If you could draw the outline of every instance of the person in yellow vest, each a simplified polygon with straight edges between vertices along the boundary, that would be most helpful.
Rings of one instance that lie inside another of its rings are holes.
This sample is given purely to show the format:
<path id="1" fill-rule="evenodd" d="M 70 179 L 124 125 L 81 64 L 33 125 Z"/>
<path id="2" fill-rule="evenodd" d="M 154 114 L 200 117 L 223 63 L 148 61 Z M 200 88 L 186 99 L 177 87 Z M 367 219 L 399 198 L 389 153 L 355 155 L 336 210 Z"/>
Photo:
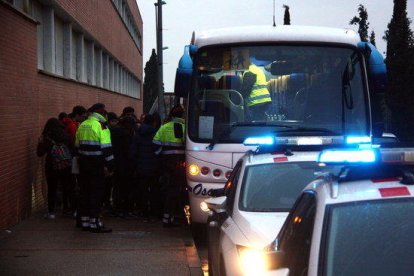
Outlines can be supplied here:
<path id="1" fill-rule="evenodd" d="M 248 113 L 248 117 L 253 121 L 257 121 L 266 120 L 266 113 L 269 109 L 271 105 L 272 100 L 269 92 L 267 86 L 266 76 L 260 67 L 258 67 L 267 61 L 260 61 L 251 56 L 250 60 L 250 64 L 248 70 L 243 73 L 243 82 L 242 91 L 245 97 L 246 108 Z"/>
<path id="2" fill-rule="evenodd" d="M 105 185 L 104 181 L 105 175 L 113 171 L 113 159 L 111 139 L 109 130 L 106 125 L 106 114 L 105 105 L 101 103 L 96 103 L 89 110 L 91 113 L 87 120 L 81 123 L 76 133 L 75 146 L 77 150 L 80 175 L 79 176 L 80 192 L 79 207 L 77 221 L 77 226 L 95 233 L 106 233 L 113 231 L 105 227 L 100 218 L 100 213 L 104 198 L 105 189 Z"/>
<path id="3" fill-rule="evenodd" d="M 171 120 L 160 127 L 153 139 L 153 144 L 158 145 L 157 153 L 159 153 L 161 157 L 161 167 L 165 172 L 168 179 L 165 184 L 164 190 L 165 190 L 164 212 L 162 221 L 164 227 L 180 226 L 174 218 L 177 210 L 181 209 L 180 203 L 182 195 L 185 191 L 185 170 L 184 166 L 185 156 L 185 135 L 184 110 L 179 104 L 171 109 L 170 114 Z"/>

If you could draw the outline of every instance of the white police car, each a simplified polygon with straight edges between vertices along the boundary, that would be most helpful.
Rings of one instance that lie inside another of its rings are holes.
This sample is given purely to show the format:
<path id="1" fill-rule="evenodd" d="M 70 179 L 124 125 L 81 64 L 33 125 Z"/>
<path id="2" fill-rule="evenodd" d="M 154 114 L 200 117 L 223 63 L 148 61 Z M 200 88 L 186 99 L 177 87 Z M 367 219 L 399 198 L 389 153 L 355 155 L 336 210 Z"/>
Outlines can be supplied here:
<path id="1" fill-rule="evenodd" d="M 308 151 L 284 150 L 280 147 L 277 152 L 264 153 L 260 152 L 248 152 L 239 160 L 223 190 L 216 192 L 216 197 L 220 192 L 222 196 L 205 199 L 203 208 L 210 213 L 207 232 L 208 236 L 208 253 L 209 275 L 239 275 L 246 274 L 252 269 L 257 272 L 254 259 L 256 255 L 251 253 L 264 248 L 275 239 L 287 216 L 290 209 L 305 186 L 320 173 L 332 170 L 336 167 L 322 167 L 316 162 L 320 151 Z"/>
<path id="2" fill-rule="evenodd" d="M 333 150 L 323 152 L 320 157 L 321 165 L 345 162 L 339 174 L 323 174 L 308 185 L 297 200 L 276 240 L 272 244 L 260 251 L 256 251 L 251 265 L 259 276 L 261 269 L 272 275 L 414 275 L 414 219 L 414 149 L 380 149 L 377 153 L 372 149 L 363 150 Z M 354 162 L 359 166 L 351 166 Z"/>

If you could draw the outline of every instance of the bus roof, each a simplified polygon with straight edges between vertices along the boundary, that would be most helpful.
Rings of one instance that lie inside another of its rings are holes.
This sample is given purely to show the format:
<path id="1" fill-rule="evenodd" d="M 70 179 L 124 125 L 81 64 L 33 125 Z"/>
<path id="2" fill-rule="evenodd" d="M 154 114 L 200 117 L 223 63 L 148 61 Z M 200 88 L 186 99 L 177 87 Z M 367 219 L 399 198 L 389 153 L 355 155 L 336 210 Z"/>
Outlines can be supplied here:
<path id="1" fill-rule="evenodd" d="M 205 46 L 221 44 L 245 43 L 256 42 L 307 42 L 334 43 L 354 45 L 356 46 L 360 39 L 357 33 L 350 29 L 344 29 L 323 27 L 319 27 L 292 25 L 281 25 L 276 27 L 270 26 L 249 26 L 215 29 L 204 31 L 194 33 L 193 43 L 200 48 Z"/>

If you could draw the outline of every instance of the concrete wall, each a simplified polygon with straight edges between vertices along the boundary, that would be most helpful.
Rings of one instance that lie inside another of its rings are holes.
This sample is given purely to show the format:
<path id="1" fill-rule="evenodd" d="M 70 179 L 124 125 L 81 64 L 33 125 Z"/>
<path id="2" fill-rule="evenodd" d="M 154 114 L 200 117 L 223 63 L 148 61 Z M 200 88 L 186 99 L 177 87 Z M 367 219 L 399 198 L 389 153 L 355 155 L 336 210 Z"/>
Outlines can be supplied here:
<path id="1" fill-rule="evenodd" d="M 133 106 L 139 116 L 142 112 L 142 99 L 138 99 L 43 72 L 37 69 L 37 22 L 30 17 L 16 10 L 0 0 L 0 24 L 1 28 L 0 41 L 0 229 L 6 228 L 29 216 L 32 212 L 45 208 L 47 190 L 44 176 L 43 159 L 36 156 L 36 147 L 38 138 L 46 120 L 51 117 L 55 117 L 62 111 L 69 113 L 74 105 L 80 105 L 88 107 L 97 102 L 106 103 L 108 111 L 113 111 L 119 114 L 125 106 Z M 142 56 L 132 41 L 115 10 L 111 0 L 99 1 L 61 0 L 62 7 L 68 10 L 80 24 L 85 24 L 85 28 L 113 55 L 131 71 L 142 82 Z M 142 22 L 137 11 L 138 25 L 142 29 Z M 91 6 L 79 8 L 80 4 L 88 2 Z M 104 23 L 109 17 L 111 24 Z"/>

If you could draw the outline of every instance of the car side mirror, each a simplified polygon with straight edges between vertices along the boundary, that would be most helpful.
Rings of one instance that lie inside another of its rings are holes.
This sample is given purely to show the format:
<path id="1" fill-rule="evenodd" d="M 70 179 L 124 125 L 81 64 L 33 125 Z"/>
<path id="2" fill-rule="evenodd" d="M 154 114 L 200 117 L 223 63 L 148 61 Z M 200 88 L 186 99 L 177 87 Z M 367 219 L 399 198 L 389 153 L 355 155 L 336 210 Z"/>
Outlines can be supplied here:
<path id="1" fill-rule="evenodd" d="M 210 190 L 209 195 L 212 197 L 219 197 L 224 196 L 224 188 L 220 188 L 218 189 L 214 189 Z"/>
<path id="2" fill-rule="evenodd" d="M 226 209 L 225 209 L 227 197 L 225 196 L 219 196 L 221 197 L 217 197 L 209 198 L 203 201 L 207 204 L 208 209 L 213 211 L 216 213 L 222 213 L 226 211 Z"/>

